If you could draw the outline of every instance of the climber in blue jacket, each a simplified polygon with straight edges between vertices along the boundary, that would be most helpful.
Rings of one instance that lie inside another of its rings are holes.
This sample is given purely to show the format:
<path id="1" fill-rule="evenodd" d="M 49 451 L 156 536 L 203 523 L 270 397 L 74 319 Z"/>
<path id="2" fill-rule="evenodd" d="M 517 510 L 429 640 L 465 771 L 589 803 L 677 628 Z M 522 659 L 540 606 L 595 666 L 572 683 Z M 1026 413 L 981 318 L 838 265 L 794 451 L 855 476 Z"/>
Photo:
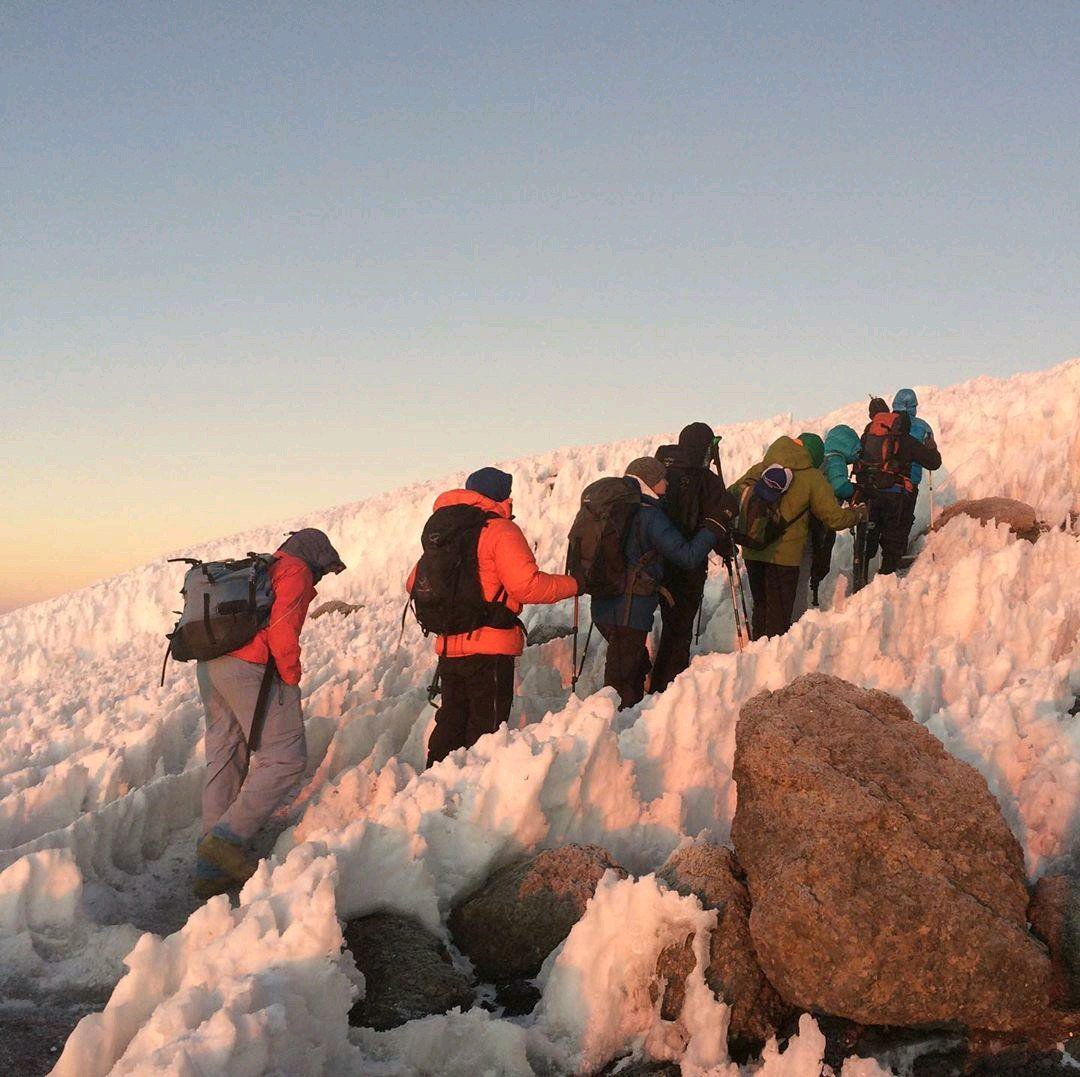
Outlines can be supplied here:
<path id="1" fill-rule="evenodd" d="M 914 389 L 904 388 L 896 393 L 892 406 L 894 412 L 906 412 L 911 420 L 910 435 L 918 441 L 924 444 L 933 438 L 933 430 L 927 422 L 918 416 L 918 399 Z M 912 527 L 913 527 L 919 487 L 923 474 L 923 467 L 913 461 L 909 474 L 913 489 L 903 495 L 902 516 L 902 523 L 904 539 L 904 552 L 906 553 Z"/>

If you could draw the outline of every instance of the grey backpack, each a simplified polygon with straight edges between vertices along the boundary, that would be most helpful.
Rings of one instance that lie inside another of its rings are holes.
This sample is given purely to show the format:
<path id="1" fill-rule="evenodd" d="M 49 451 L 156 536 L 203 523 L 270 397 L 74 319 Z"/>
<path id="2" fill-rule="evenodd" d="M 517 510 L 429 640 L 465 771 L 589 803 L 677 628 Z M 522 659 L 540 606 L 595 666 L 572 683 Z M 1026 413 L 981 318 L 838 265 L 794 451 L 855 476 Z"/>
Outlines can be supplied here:
<path id="1" fill-rule="evenodd" d="M 172 558 L 169 563 L 180 562 L 191 566 L 185 576 L 181 593 L 184 599 L 183 609 L 173 631 L 166 635 L 169 641 L 165 663 L 171 655 L 176 661 L 207 660 L 228 654 L 247 643 L 267 624 L 274 599 L 269 570 L 275 559 L 274 555 L 249 553 L 245 559 L 205 562 L 190 558 Z M 164 684 L 164 664 L 161 677 Z"/>

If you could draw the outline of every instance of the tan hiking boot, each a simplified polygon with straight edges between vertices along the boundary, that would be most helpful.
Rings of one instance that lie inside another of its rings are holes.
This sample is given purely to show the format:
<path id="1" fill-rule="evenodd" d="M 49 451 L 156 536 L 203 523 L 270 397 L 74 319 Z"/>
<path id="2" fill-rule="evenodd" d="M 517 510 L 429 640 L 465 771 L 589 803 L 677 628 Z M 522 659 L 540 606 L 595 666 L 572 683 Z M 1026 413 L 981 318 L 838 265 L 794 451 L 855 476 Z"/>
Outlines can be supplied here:
<path id="1" fill-rule="evenodd" d="M 193 884 L 193 893 L 199 899 L 205 901 L 220 894 L 224 894 L 236 889 L 239 884 L 229 876 L 222 876 L 213 878 L 197 877 Z"/>
<path id="2" fill-rule="evenodd" d="M 237 882 L 244 883 L 254 874 L 258 862 L 247 855 L 242 846 L 211 833 L 202 839 L 196 850 L 197 858 L 223 871 Z"/>

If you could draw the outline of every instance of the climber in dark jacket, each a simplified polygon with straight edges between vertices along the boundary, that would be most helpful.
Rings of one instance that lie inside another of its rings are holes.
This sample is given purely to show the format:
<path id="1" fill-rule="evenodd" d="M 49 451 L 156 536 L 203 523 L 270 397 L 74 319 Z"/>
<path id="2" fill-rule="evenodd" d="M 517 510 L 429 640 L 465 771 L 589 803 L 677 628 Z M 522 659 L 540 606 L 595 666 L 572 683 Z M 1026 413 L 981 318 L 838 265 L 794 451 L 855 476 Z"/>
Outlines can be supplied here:
<path id="1" fill-rule="evenodd" d="M 729 493 L 719 472 L 719 458 L 715 453 L 716 440 L 712 428 L 703 421 L 688 424 L 681 432 L 676 446 L 661 446 L 654 455 L 667 467 L 667 487 L 662 503 L 665 513 L 686 539 L 691 539 L 702 527 L 708 513 L 712 511 L 718 523 L 728 528 L 738 511 L 738 504 Z M 688 667 L 695 620 L 700 610 L 708 569 L 707 559 L 688 569 L 670 559 L 665 559 L 662 583 L 672 600 L 661 604 L 662 631 L 652 670 L 651 692 L 658 693 Z M 716 540 L 713 550 L 724 559 L 731 559 L 732 547 L 730 535 L 726 532 Z M 710 455 L 714 456 L 718 471 L 710 470 Z"/>
<path id="2" fill-rule="evenodd" d="M 592 621 L 608 643 L 604 684 L 618 690 L 622 709 L 635 705 L 643 698 L 645 682 L 650 666 L 646 644 L 660 599 L 665 559 L 688 570 L 704 563 L 725 527 L 713 517 L 712 505 L 702 528 L 690 539 L 684 537 L 665 514 L 660 501 L 666 489 L 666 470 L 663 464 L 651 457 L 642 457 L 628 464 L 624 477 L 640 488 L 642 502 L 627 535 L 625 552 L 629 573 L 628 590 L 623 596 L 591 598 Z"/>

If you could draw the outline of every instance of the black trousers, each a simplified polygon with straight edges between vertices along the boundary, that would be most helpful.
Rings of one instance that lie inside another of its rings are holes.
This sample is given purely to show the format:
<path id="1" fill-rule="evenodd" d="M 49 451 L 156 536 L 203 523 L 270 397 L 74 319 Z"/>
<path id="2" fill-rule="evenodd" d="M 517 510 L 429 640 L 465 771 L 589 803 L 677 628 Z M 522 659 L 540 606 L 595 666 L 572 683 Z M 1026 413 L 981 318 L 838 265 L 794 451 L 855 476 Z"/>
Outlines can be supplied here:
<path id="1" fill-rule="evenodd" d="M 875 491 L 870 496 L 870 525 L 867 532 L 867 566 L 880 545 L 882 558 L 879 573 L 887 575 L 896 572 L 905 553 L 910 523 L 905 525 L 905 494 Z M 915 508 L 912 504 L 912 522 Z"/>
<path id="2" fill-rule="evenodd" d="M 646 645 L 648 632 L 626 626 L 596 623 L 596 628 L 608 643 L 605 665 L 605 685 L 616 689 L 620 697 L 620 709 L 626 709 L 640 702 L 644 695 L 644 684 L 651 666 Z"/>
<path id="3" fill-rule="evenodd" d="M 745 561 L 753 602 L 751 631 L 753 640 L 785 634 L 791 626 L 793 610 L 799 581 L 799 566 L 777 565 L 749 559 Z"/>
<path id="4" fill-rule="evenodd" d="M 508 719 L 513 699 L 515 658 L 502 655 L 474 655 L 457 658 L 440 659 L 442 702 L 436 714 L 435 726 L 428 743 L 427 767 L 439 761 L 457 748 L 470 747 L 483 735 L 494 731 Z"/>
<path id="5" fill-rule="evenodd" d="M 706 577 L 705 572 L 692 575 L 666 575 L 664 585 L 675 601 L 670 605 L 663 599 L 660 604 L 662 625 L 661 635 L 652 668 L 651 692 L 656 693 L 664 691 L 669 684 L 689 666 L 694 627 L 701 604 Z"/>
<path id="6" fill-rule="evenodd" d="M 898 535 L 903 534 L 903 545 L 901 556 L 906 554 L 910 538 L 910 534 L 914 524 L 915 515 L 918 496 L 918 486 L 910 493 L 902 494 L 901 517 L 898 526 Z"/>

